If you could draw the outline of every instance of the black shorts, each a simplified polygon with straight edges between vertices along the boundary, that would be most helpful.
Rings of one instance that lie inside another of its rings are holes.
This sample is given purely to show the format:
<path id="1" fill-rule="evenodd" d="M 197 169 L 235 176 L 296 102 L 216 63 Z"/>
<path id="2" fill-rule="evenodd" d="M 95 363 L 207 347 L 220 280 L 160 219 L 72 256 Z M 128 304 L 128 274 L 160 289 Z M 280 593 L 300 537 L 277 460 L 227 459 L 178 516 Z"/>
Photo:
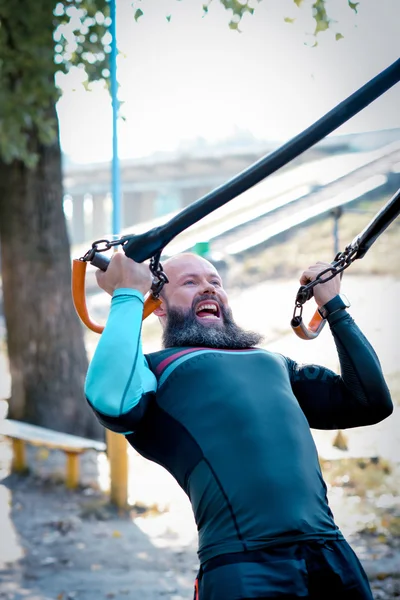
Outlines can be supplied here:
<path id="1" fill-rule="evenodd" d="M 293 544 L 254 551 L 221 555 L 209 560 L 202 565 L 195 583 L 195 600 L 257 600 L 268 599 L 293 600 L 299 598 L 306 598 L 314 600 L 373 600 L 367 577 L 357 557 L 347 542 L 343 540 L 325 541 L 321 540 Z"/>

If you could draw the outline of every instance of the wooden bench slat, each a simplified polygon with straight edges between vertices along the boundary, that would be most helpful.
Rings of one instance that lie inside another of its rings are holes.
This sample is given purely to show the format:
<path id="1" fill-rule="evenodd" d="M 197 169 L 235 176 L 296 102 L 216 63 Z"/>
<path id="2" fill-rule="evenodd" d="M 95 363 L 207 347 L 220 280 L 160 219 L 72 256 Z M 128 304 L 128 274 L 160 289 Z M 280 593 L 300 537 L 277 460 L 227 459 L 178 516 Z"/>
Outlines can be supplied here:
<path id="1" fill-rule="evenodd" d="M 9 437 L 23 440 L 32 444 L 37 445 L 43 444 L 49 447 L 66 451 L 82 452 L 86 450 L 91 449 L 101 452 L 106 451 L 106 444 L 102 442 L 47 429 L 42 427 L 8 419 L 0 419 L 0 434 Z"/>
<path id="2" fill-rule="evenodd" d="M 123 436 L 110 431 L 106 430 L 107 443 L 92 440 L 52 430 L 18 421 L 7 419 L 0 415 L 0 435 L 12 438 L 13 452 L 12 471 L 24 472 L 27 468 L 25 450 L 25 442 L 38 446 L 43 446 L 64 451 L 66 455 L 66 484 L 68 488 L 75 489 L 79 484 L 79 455 L 86 450 L 92 449 L 101 452 L 107 452 L 107 456 L 110 466 L 110 489 L 111 501 L 121 508 L 125 508 L 127 504 L 128 457 L 126 440 Z"/>

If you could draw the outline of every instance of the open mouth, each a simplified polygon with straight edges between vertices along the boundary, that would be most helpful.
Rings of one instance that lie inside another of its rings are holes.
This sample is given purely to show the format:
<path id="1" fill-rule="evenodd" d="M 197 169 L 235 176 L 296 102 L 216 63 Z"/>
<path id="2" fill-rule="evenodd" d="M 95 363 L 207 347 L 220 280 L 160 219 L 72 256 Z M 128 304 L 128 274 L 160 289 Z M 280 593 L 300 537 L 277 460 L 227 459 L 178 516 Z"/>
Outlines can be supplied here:
<path id="1" fill-rule="evenodd" d="M 203 301 L 199 303 L 196 307 L 196 318 L 207 321 L 216 321 L 220 320 L 220 309 L 218 303 L 213 301 L 207 300 L 208 301 Z"/>

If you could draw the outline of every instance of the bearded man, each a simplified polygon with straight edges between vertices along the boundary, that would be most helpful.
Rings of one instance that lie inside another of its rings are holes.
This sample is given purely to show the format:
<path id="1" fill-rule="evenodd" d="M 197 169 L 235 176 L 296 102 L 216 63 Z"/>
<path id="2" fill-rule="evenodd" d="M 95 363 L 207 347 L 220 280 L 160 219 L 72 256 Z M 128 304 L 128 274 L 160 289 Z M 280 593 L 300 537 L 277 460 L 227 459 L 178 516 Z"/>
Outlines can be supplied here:
<path id="1" fill-rule="evenodd" d="M 202 600 L 239 600 L 271 598 L 327 600 L 372 600 L 371 591 L 363 568 L 333 520 L 310 428 L 337 429 L 375 424 L 391 414 L 393 407 L 377 356 L 349 314 L 340 294 L 339 276 L 314 288 L 314 299 L 328 322 L 338 350 L 341 376 L 319 365 L 299 365 L 289 358 L 259 348 L 261 337 L 256 333 L 243 331 L 234 321 L 219 274 L 209 262 L 193 254 L 176 255 L 163 265 L 170 282 L 164 288 L 161 306 L 155 311 L 163 328 L 163 350 L 144 356 L 141 344 L 141 326 L 144 297 L 152 285 L 148 265 L 136 263 L 121 253 L 114 255 L 106 272 L 97 272 L 98 285 L 112 295 L 110 315 L 89 368 L 85 388 L 87 399 L 102 425 L 122 434 L 139 453 L 165 467 L 189 496 L 198 528 L 200 569 L 195 584 L 195 598 Z M 319 262 L 304 271 L 299 282 L 313 281 L 328 265 Z"/>

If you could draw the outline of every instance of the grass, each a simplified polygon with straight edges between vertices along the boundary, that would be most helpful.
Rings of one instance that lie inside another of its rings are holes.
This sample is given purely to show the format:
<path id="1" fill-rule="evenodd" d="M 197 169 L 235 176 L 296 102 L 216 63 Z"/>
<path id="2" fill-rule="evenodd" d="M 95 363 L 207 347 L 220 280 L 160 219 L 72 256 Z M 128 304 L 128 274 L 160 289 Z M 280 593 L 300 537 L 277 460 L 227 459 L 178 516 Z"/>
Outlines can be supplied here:
<path id="1" fill-rule="evenodd" d="M 389 548 L 398 547 L 400 539 L 400 515 L 398 503 L 398 494 L 400 479 L 400 466 L 378 457 L 362 459 L 321 460 L 321 466 L 324 479 L 328 487 L 328 496 L 331 502 L 339 495 L 341 504 L 336 503 L 335 515 L 340 528 L 350 526 L 352 533 L 356 532 L 367 536 L 368 546 L 373 549 L 373 544 L 388 544 Z"/>
<path id="2" fill-rule="evenodd" d="M 377 495 L 390 492 L 397 493 L 397 484 L 396 487 L 393 478 L 395 471 L 394 467 L 388 460 L 377 457 L 364 459 L 356 458 L 349 458 L 332 461 L 330 460 L 321 460 L 321 467 L 324 474 L 325 481 L 332 486 L 345 487 L 350 494 L 364 497 L 372 491 Z"/>

